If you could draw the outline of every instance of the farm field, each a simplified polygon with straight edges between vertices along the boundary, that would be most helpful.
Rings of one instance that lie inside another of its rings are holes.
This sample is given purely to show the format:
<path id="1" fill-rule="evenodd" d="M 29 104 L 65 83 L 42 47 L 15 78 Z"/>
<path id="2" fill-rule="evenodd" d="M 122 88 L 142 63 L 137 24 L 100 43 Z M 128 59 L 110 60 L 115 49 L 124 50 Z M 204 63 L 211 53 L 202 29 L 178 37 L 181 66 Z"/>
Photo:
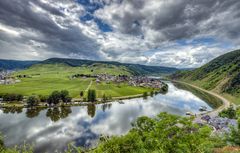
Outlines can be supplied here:
<path id="1" fill-rule="evenodd" d="M 119 67 L 109 66 L 101 64 L 97 64 L 90 66 L 73 67 L 63 64 L 42 64 L 38 65 L 34 65 L 28 69 L 13 73 L 13 76 L 25 75 L 28 76 L 24 78 L 20 78 L 21 82 L 16 84 L 8 85 L 0 85 L 0 94 L 11 93 L 21 94 L 27 96 L 34 94 L 39 95 L 49 95 L 52 91 L 57 90 L 68 90 L 71 97 L 75 98 L 79 98 L 80 91 L 84 91 L 86 96 L 87 89 L 95 89 L 97 93 L 97 97 L 99 98 L 103 96 L 104 93 L 107 96 L 116 97 L 129 96 L 134 95 L 141 94 L 146 91 L 151 91 L 151 89 L 144 88 L 140 87 L 132 87 L 125 83 L 120 84 L 108 83 L 103 82 L 98 85 L 93 78 L 80 78 L 70 79 L 70 76 L 77 74 L 98 74 L 104 72 L 110 74 L 116 75 L 121 74 L 130 75 L 130 72 L 123 67 Z"/>

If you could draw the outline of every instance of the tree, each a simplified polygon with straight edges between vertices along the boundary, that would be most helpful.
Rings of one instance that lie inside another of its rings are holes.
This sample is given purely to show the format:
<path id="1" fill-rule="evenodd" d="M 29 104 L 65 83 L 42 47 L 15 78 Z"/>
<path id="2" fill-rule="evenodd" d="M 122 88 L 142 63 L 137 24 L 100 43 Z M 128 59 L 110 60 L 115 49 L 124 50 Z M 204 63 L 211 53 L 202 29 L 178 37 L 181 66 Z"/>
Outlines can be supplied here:
<path id="1" fill-rule="evenodd" d="M 146 92 L 143 93 L 143 98 L 146 99 L 147 99 L 148 93 Z"/>
<path id="2" fill-rule="evenodd" d="M 27 100 L 27 103 L 28 107 L 32 107 L 37 106 L 40 100 L 39 99 L 37 96 L 29 96 Z"/>
<path id="3" fill-rule="evenodd" d="M 23 95 L 19 94 L 16 95 L 16 100 L 18 101 L 22 101 L 23 99 Z"/>
<path id="4" fill-rule="evenodd" d="M 231 144 L 231 145 L 240 146 L 240 119 L 238 119 L 238 127 L 236 128 L 233 127 L 231 130 L 231 133 L 228 135 L 226 135 L 227 139 L 227 142 Z"/>
<path id="5" fill-rule="evenodd" d="M 2 97 L 4 102 L 5 101 L 22 101 L 23 99 L 23 95 L 19 94 L 17 94 L 11 93 L 13 94 L 6 93 L 8 94 L 4 94 Z"/>
<path id="6" fill-rule="evenodd" d="M 103 93 L 102 101 L 105 102 L 107 101 L 107 96 L 104 94 Z"/>
<path id="7" fill-rule="evenodd" d="M 160 113 L 156 118 L 142 117 L 138 118 L 136 122 L 133 123 L 133 129 L 129 131 L 126 135 L 122 136 L 114 136 L 103 142 L 98 145 L 99 146 L 92 151 L 95 152 L 103 152 L 107 153 L 126 152 L 147 152 L 178 153 L 191 153 L 212 152 L 216 145 L 217 145 L 222 141 L 209 135 L 211 135 L 211 128 L 205 126 L 201 126 L 194 124 L 190 118 L 188 118 L 172 115 L 165 113 Z"/>
<path id="8" fill-rule="evenodd" d="M 237 114 L 235 109 L 234 108 L 232 104 L 229 108 L 225 109 L 221 112 L 219 114 L 220 117 L 224 117 L 232 119 L 236 119 L 237 118 Z"/>
<path id="9" fill-rule="evenodd" d="M 65 103 L 71 101 L 71 97 L 69 96 L 69 92 L 66 90 L 62 90 L 61 92 L 60 90 L 60 94 L 61 100 Z"/>
<path id="10" fill-rule="evenodd" d="M 94 90 L 88 90 L 88 101 L 91 102 L 95 102 L 96 100 L 96 91 Z"/>
<path id="11" fill-rule="evenodd" d="M 84 92 L 82 91 L 80 91 L 80 97 L 83 97 L 84 96 Z"/>
<path id="12" fill-rule="evenodd" d="M 51 104 L 55 104 L 55 105 L 59 103 L 61 99 L 61 93 L 58 91 L 53 91 L 49 97 L 48 99 L 48 103 Z"/>
<path id="13" fill-rule="evenodd" d="M 48 98 L 48 96 L 40 95 L 39 96 L 40 102 L 47 102 Z"/>

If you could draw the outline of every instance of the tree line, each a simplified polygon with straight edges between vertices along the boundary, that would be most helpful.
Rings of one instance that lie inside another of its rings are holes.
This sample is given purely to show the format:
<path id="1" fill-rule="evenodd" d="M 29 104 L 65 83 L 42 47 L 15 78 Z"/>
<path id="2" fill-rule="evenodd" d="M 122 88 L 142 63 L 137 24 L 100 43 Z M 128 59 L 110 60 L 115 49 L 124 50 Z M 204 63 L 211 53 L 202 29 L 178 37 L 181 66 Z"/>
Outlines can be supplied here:
<path id="1" fill-rule="evenodd" d="M 27 103 L 28 107 L 33 107 L 38 105 L 40 101 L 41 102 L 46 102 L 50 105 L 56 105 L 60 103 L 61 102 L 66 103 L 71 102 L 72 98 L 70 96 L 68 91 L 66 90 L 63 90 L 59 91 L 54 91 L 48 96 L 41 96 L 33 95 L 28 97 L 27 99 Z"/>

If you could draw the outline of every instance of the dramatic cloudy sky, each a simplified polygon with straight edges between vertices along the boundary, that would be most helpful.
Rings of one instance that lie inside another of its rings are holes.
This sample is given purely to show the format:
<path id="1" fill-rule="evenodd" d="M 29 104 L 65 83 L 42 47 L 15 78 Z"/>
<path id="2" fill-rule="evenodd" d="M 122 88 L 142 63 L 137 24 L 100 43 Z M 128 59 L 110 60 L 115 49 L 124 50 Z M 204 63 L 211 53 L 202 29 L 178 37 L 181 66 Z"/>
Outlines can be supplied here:
<path id="1" fill-rule="evenodd" d="M 153 65 L 173 66 L 181 68 L 186 67 L 197 67 L 222 54 L 240 47 L 240 0 L 0 0 L 0 58 L 9 59 L 32 60 L 40 60 L 52 57 L 58 57 L 75 58 L 99 60 L 106 60 Z"/>

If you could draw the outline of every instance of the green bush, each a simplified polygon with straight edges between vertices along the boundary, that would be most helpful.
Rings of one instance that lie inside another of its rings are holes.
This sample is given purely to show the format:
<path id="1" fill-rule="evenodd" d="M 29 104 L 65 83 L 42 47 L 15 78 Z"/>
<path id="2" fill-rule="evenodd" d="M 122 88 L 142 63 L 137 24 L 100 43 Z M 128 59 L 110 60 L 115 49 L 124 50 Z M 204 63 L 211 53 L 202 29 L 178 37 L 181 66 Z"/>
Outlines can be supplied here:
<path id="1" fill-rule="evenodd" d="M 236 111 L 232 105 L 228 108 L 226 109 L 225 109 L 221 112 L 219 114 L 220 117 L 225 117 L 231 119 L 236 119 L 237 118 L 237 114 Z"/>
<path id="2" fill-rule="evenodd" d="M 7 94 L 2 95 L 3 101 L 22 101 L 23 99 L 23 95 L 19 94 L 11 94 L 7 93 Z"/>
<path id="3" fill-rule="evenodd" d="M 28 107 L 33 107 L 38 105 L 40 101 L 39 97 L 37 96 L 32 95 L 34 96 L 29 96 L 27 100 L 27 103 Z"/>
<path id="4" fill-rule="evenodd" d="M 160 113 L 157 117 L 153 119 L 146 117 L 142 117 L 138 118 L 136 122 L 133 123 L 133 128 L 130 132 L 123 136 L 115 136 L 111 138 L 101 142 L 98 147 L 93 150 L 89 151 L 99 153 L 103 152 L 108 153 L 123 153 L 127 152 L 136 153 L 140 152 L 145 153 L 152 152 L 171 153 L 169 152 L 180 153 L 193 153 L 212 152 L 214 147 L 218 145 L 222 141 L 217 138 L 211 137 L 210 138 L 211 130 L 208 126 L 201 126 L 194 124 L 190 118 L 186 118 L 173 115 L 170 115 L 166 113 Z"/>

